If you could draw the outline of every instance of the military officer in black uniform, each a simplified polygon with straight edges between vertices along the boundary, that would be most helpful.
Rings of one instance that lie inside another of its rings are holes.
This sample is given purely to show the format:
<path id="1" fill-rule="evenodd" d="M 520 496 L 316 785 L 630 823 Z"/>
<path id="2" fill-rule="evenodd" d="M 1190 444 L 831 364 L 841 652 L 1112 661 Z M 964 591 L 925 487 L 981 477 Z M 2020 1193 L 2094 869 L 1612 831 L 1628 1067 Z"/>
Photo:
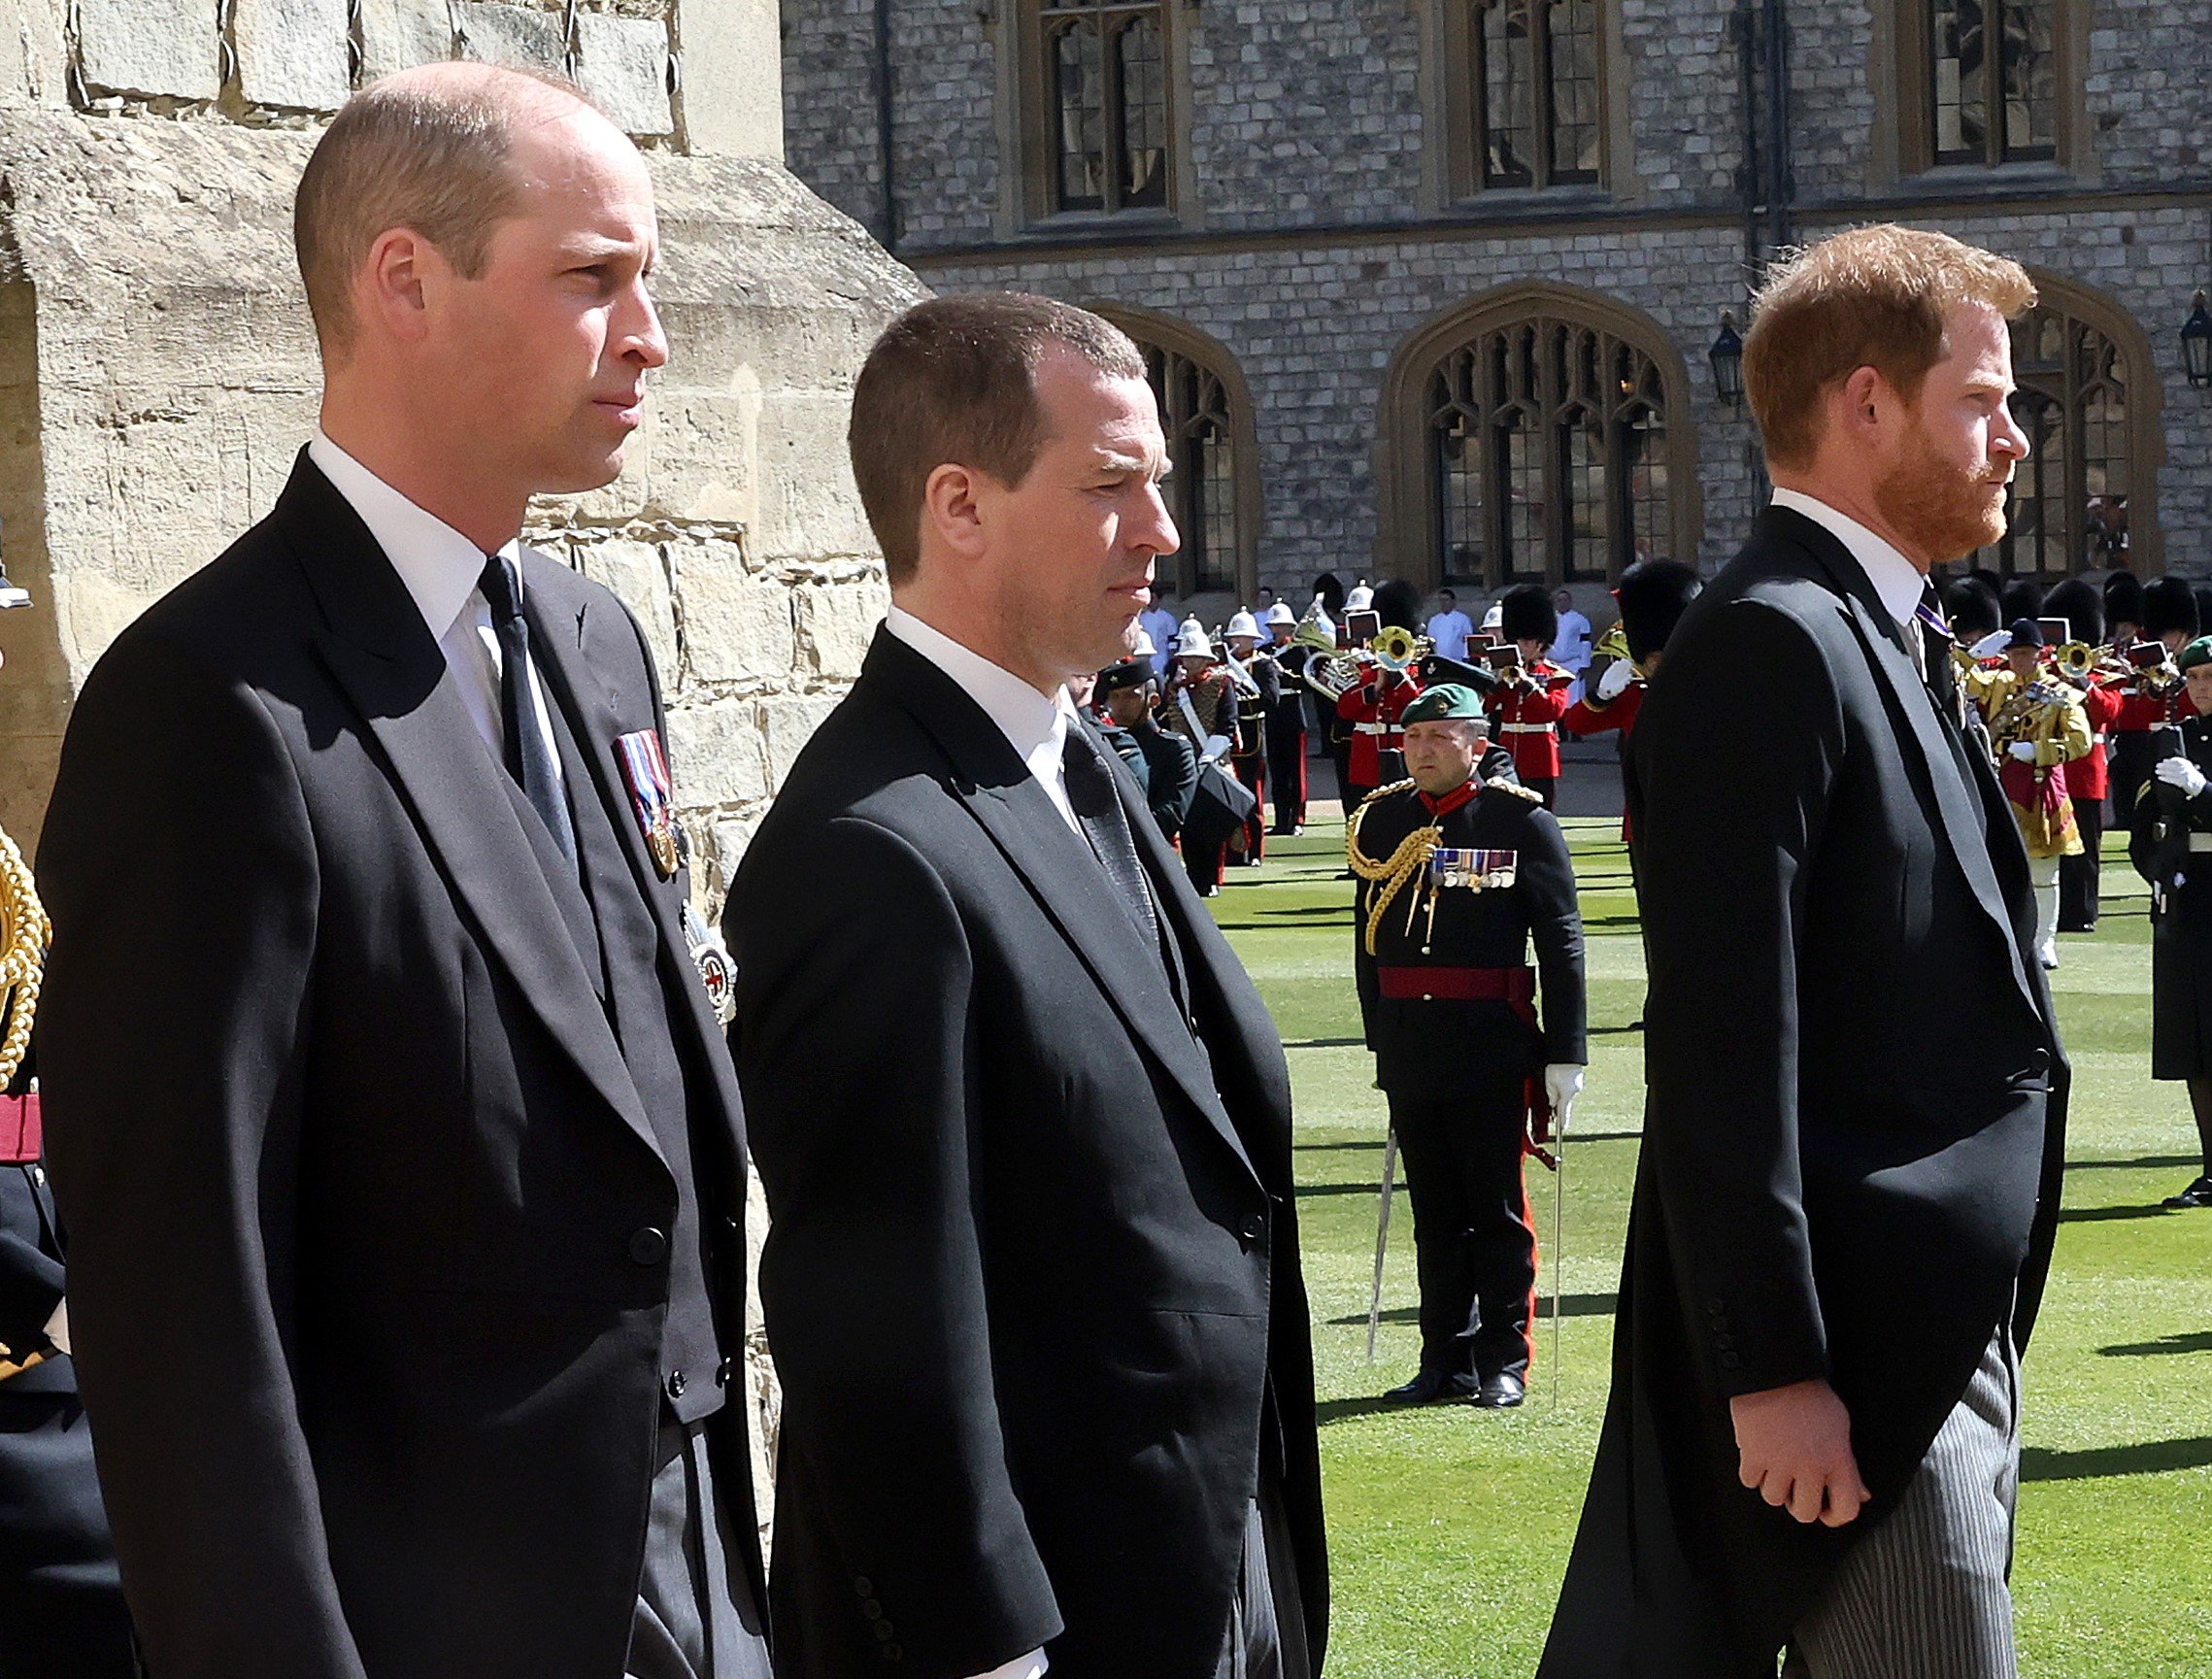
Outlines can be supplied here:
<path id="1" fill-rule="evenodd" d="M 1109 745 L 1137 777 L 1154 819 L 1168 841 L 1175 841 L 1190 811 L 1199 773 L 1195 750 L 1183 735 L 1161 728 L 1156 717 L 1157 682 L 1148 640 L 1134 655 L 1099 672 L 1093 697 L 1105 718 L 1100 729 Z"/>
<path id="2" fill-rule="evenodd" d="M 2131 814 L 2130 860 L 2153 888 L 2153 1079 L 2185 1081 L 2202 1150 L 2202 1173 L 2163 1204 L 2171 1209 L 2212 1208 L 2212 717 L 2191 713 L 2179 723 L 2144 732 L 2153 765 Z M 2212 710 L 2212 634 L 2190 641 L 2176 657 L 2191 704 Z"/>
<path id="3" fill-rule="evenodd" d="M 1355 964 L 1365 1030 L 1401 1150 L 1414 1212 L 1423 1349 L 1419 1373 L 1386 1396 L 1404 1404 L 1462 1400 L 1496 1409 L 1520 1404 L 1530 1359 L 1537 1250 L 1523 1175 L 1524 1153 L 1580 1092 L 1587 1051 L 1583 932 L 1568 851 L 1557 820 L 1519 783 L 1482 778 L 1489 720 L 1476 691 L 1449 683 L 1424 692 L 1404 713 L 1407 781 L 1378 789 L 1357 811 L 1346 844 L 1357 884 Z"/>

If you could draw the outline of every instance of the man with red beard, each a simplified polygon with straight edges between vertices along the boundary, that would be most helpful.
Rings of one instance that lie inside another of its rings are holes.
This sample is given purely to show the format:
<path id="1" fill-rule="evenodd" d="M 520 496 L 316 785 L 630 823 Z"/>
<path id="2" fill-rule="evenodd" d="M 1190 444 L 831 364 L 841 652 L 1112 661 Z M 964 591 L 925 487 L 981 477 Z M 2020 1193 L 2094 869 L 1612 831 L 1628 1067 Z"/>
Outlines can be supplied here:
<path id="1" fill-rule="evenodd" d="M 2019 1365 L 2046 1278 L 2058 1209 L 2067 1070 L 2035 944 L 2028 860 L 1994 773 L 1957 725 L 1949 640 L 1927 574 L 2002 535 L 2005 484 L 2029 448 L 2011 415 L 2010 321 L 2035 299 L 2021 267 L 1939 234 L 1884 226 L 1848 231 L 1783 261 L 1765 281 L 1747 338 L 1743 372 L 1776 494 L 1746 545 L 1684 616 L 1637 722 L 1629 777 L 1650 967 L 1647 1109 L 1618 1320 L 1612 1406 L 1540 1679 L 1771 1679 L 1782 1652 L 1805 1679 L 2012 1679 L 2015 1668 L 2008 1578 L 2019 1457 Z"/>

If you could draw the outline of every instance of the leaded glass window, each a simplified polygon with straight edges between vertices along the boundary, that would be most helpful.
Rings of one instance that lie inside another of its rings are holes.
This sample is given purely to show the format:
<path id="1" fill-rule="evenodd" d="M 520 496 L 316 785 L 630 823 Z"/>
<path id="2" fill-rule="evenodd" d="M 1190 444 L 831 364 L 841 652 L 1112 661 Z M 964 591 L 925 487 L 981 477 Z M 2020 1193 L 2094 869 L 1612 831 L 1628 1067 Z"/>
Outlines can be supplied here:
<path id="1" fill-rule="evenodd" d="M 2131 549 L 2128 513 L 2133 482 L 2128 417 L 2129 384 L 2127 358 L 2109 336 L 2060 308 L 2046 305 L 2030 310 L 2011 326 L 2016 391 L 2011 407 L 2033 452 L 2016 470 L 2009 505 L 2007 534 L 1976 559 L 2004 575 L 2054 580 L 2082 570 L 2128 566 Z"/>
<path id="2" fill-rule="evenodd" d="M 1933 162 L 1994 166 L 2007 162 L 2053 159 L 2057 156 L 2059 86 L 2058 0 L 1929 0 L 1931 100 Z"/>
<path id="3" fill-rule="evenodd" d="M 1468 0 L 1463 19 L 1476 147 L 1475 184 L 1487 188 L 1535 188 L 1598 182 L 1601 145 L 1598 0 Z"/>
<path id="4" fill-rule="evenodd" d="M 1040 12 L 1051 148 L 1050 174 L 1053 210 L 1109 212 L 1163 208 L 1167 203 L 1169 127 L 1167 55 L 1163 5 L 1155 0 L 1042 0 Z"/>
<path id="5" fill-rule="evenodd" d="M 1165 485 L 1168 506 L 1182 537 L 1178 554 L 1162 561 L 1163 572 L 1174 573 L 1172 593 L 1185 597 L 1204 591 L 1237 589 L 1240 536 L 1238 426 L 1226 382 L 1216 372 L 1191 356 L 1140 340 L 1150 382 L 1159 404 L 1161 422 L 1173 470 Z"/>

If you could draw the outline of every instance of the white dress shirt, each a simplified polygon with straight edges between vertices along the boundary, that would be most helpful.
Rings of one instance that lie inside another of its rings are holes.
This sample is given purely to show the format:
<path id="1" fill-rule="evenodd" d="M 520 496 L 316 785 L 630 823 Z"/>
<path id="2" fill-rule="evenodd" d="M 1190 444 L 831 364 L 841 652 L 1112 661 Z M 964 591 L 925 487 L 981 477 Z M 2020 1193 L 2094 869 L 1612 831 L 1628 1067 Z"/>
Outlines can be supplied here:
<path id="1" fill-rule="evenodd" d="M 471 540 L 408 499 L 333 443 L 318 427 L 308 445 L 308 456 L 358 515 L 398 574 L 442 651 L 464 706 L 496 763 L 504 763 L 500 689 L 504 665 L 489 608 L 479 587 L 487 556 Z M 529 675 L 532 700 L 546 740 L 554 739 L 546 694 L 534 658 Z M 513 566 L 519 603 L 522 599 L 519 541 L 512 540 L 498 552 Z M 556 754 L 553 765 L 557 781 L 565 777 Z"/>
<path id="2" fill-rule="evenodd" d="M 1456 608 L 1433 616 L 1427 621 L 1424 632 L 1434 645 L 1436 655 L 1459 662 L 1465 658 L 1467 644 L 1474 632 L 1474 625 L 1469 616 Z"/>
<path id="3" fill-rule="evenodd" d="M 1083 833 L 1066 789 L 1063 755 L 1068 729 L 1076 721 L 1073 704 L 1062 688 L 1052 697 L 894 604 L 887 615 L 886 627 L 895 637 L 938 668 L 983 709 L 1029 769 L 1072 830 Z"/>
<path id="4" fill-rule="evenodd" d="M 1576 609 L 1570 608 L 1558 615 L 1558 631 L 1547 655 L 1561 668 L 1579 673 L 1592 662 L 1592 626 L 1590 620 Z"/>
<path id="5" fill-rule="evenodd" d="M 1172 655 L 1173 645 L 1180 629 L 1180 621 L 1172 612 L 1155 603 L 1140 616 L 1139 622 L 1152 642 L 1154 649 L 1153 661 L 1156 675 L 1164 676 Z"/>
<path id="6" fill-rule="evenodd" d="M 1868 578 L 1888 614 L 1917 642 L 1918 610 L 1929 579 L 1891 543 L 1841 512 L 1812 496 L 1792 489 L 1775 488 L 1771 502 L 1813 520 L 1834 535 L 1852 554 Z"/>

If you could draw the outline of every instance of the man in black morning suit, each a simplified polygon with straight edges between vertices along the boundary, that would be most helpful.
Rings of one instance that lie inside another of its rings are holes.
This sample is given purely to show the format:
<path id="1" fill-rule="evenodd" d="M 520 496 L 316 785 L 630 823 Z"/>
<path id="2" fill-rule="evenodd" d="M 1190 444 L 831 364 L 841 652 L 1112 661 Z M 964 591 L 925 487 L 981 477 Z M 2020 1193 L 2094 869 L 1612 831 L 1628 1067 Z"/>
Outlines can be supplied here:
<path id="1" fill-rule="evenodd" d="M 299 254 L 326 362 L 322 421 L 269 518 L 126 629 L 91 674 L 72 719 L 42 849 L 56 943 L 39 1024 L 52 1171 L 71 1243 L 71 1331 L 131 1608 L 155 1679 L 760 1679 L 766 1672 L 745 1414 L 725 1386 L 742 1332 L 743 1133 L 734 1072 L 679 922 L 687 884 L 660 825 L 659 687 L 638 624 L 609 592 L 515 540 L 533 491 L 580 491 L 612 480 L 665 344 L 644 282 L 657 246 L 649 180 L 633 146 L 573 93 L 510 73 L 453 63 L 366 88 L 325 132 L 298 193 Z"/>
<path id="2" fill-rule="evenodd" d="M 739 1063 L 773 1222 L 760 1285 L 785 1394 L 771 1597 L 780 1669 L 788 1675 L 1115 1679 L 1307 1679 L 1320 1668 L 1327 1606 L 1308 1325 L 1293 1215 L 1287 1064 L 1266 1012 L 1119 763 L 1068 706 L 1062 683 L 1126 650 L 1157 557 L 1177 546 L 1156 484 L 1166 464 L 1156 404 L 1134 346 L 1095 316 L 1039 299 L 972 293 L 924 303 L 890 327 L 859 376 L 852 426 L 855 476 L 888 562 L 894 605 L 852 692 L 802 753 L 739 868 L 726 922 L 739 965 Z"/>
<path id="3" fill-rule="evenodd" d="M 1620 1297 L 1612 1396 L 1586 1510 L 1542 1667 L 1542 1679 L 1771 1679 L 1782 1645 L 1810 1679 L 2008 1679 L 2016 1671 L 2007 1579 L 2019 1458 L 2019 1365 L 2043 1290 L 2058 1217 L 2067 1070 L 2035 948 L 2027 859 L 1994 773 L 1957 726 L 1949 643 L 1926 573 L 2001 535 L 2004 483 L 2028 448 L 2006 406 L 2012 384 L 2006 321 L 2034 298 L 2019 267 L 1938 235 L 1879 226 L 1837 236 L 1778 269 L 1763 291 L 1746 349 L 1746 379 L 1778 488 L 1748 542 L 1683 617 L 1636 725 L 1629 779 L 1650 964 L 1647 1113 Z"/>

